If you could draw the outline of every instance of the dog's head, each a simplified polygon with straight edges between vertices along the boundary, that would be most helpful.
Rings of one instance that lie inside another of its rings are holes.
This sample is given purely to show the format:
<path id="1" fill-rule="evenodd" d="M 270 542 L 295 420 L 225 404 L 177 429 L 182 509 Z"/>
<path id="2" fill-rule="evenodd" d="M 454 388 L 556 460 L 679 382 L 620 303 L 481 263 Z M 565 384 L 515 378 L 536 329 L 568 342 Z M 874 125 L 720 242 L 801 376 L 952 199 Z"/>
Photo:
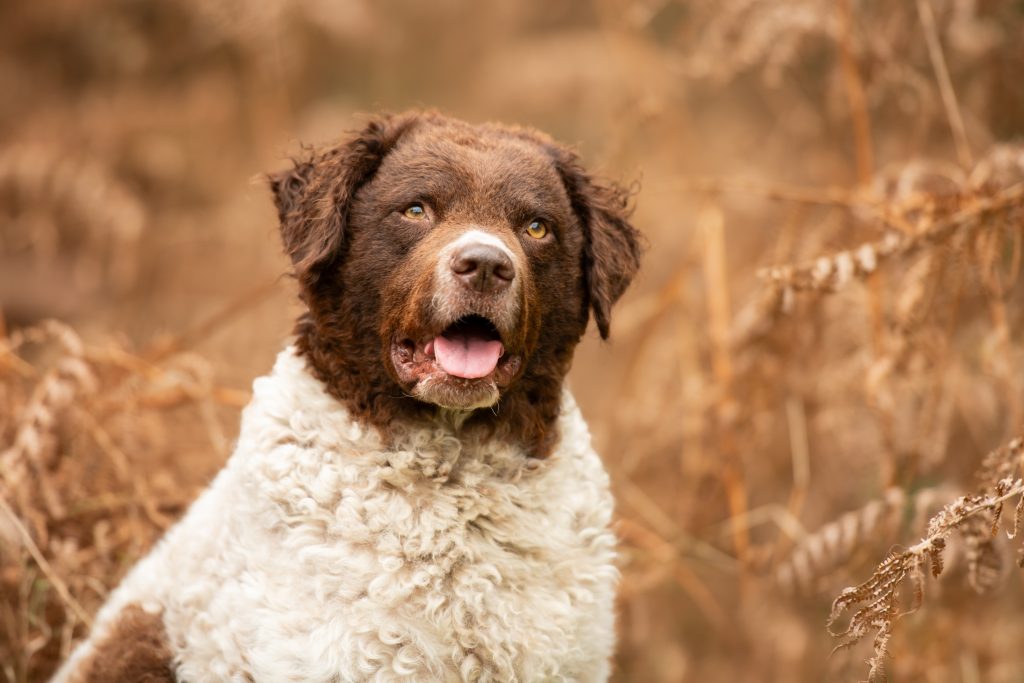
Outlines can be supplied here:
<path id="1" fill-rule="evenodd" d="M 305 154 L 293 169 L 270 176 L 284 243 L 309 312 L 298 325 L 299 345 L 321 380 L 354 411 L 382 428 L 401 414 L 439 407 L 463 411 L 491 407 L 487 413 L 500 421 L 502 413 L 531 413 L 509 418 L 534 441 L 556 414 L 562 380 L 592 311 L 602 338 L 608 338 L 610 310 L 632 279 L 639 265 L 639 235 L 628 223 L 627 194 L 618 187 L 597 182 L 583 170 L 572 152 L 535 131 L 491 125 L 473 126 L 435 114 L 412 113 L 378 118 L 338 146 Z"/>

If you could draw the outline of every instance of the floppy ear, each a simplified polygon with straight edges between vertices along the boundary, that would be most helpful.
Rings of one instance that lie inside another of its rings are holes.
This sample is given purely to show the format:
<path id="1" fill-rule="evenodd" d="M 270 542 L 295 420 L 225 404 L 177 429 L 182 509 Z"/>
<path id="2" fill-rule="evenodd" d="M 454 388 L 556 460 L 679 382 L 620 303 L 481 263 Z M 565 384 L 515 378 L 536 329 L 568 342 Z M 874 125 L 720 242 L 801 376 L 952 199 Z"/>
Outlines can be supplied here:
<path id="1" fill-rule="evenodd" d="M 563 149 L 559 150 L 557 166 L 567 189 L 571 203 L 582 225 L 585 239 L 584 252 L 584 271 L 589 302 L 602 339 L 607 339 L 610 331 L 610 310 L 625 291 L 638 271 L 642 249 L 642 236 L 629 222 L 631 211 L 629 204 L 630 192 L 614 183 L 602 183 L 594 179 L 581 167 L 575 154 Z"/>
<path id="2" fill-rule="evenodd" d="M 285 251 L 292 261 L 295 275 L 305 289 L 315 284 L 324 269 L 342 257 L 345 247 L 349 205 L 355 193 L 375 172 L 383 159 L 401 137 L 419 118 L 415 113 L 399 116 L 383 116 L 372 119 L 365 128 L 334 147 L 321 151 L 309 150 L 293 160 L 293 168 L 268 175 L 268 180 L 279 215 L 281 236 Z"/>

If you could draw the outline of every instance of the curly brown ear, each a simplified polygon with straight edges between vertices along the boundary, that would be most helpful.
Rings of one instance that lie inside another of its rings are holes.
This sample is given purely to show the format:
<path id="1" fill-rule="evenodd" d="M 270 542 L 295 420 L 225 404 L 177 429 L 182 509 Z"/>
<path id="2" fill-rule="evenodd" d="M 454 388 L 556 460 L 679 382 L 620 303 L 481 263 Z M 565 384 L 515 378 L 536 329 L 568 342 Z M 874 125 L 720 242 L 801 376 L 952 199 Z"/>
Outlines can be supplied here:
<path id="1" fill-rule="evenodd" d="M 268 175 L 268 180 L 279 215 L 281 236 L 285 251 L 292 261 L 295 274 L 304 290 L 314 285 L 325 268 L 343 257 L 349 205 L 356 191 L 371 178 L 386 155 L 419 118 L 417 114 L 375 117 L 361 130 L 335 146 L 319 151 L 311 149 L 293 160 L 293 168 Z"/>
<path id="2" fill-rule="evenodd" d="M 594 180 L 580 165 L 574 153 L 559 149 L 557 165 L 568 192 L 574 210 L 580 219 L 585 234 L 584 267 L 589 303 L 602 339 L 609 338 L 611 308 L 626 290 L 639 269 L 643 238 L 630 223 L 629 191 L 613 183 L 606 184 Z"/>

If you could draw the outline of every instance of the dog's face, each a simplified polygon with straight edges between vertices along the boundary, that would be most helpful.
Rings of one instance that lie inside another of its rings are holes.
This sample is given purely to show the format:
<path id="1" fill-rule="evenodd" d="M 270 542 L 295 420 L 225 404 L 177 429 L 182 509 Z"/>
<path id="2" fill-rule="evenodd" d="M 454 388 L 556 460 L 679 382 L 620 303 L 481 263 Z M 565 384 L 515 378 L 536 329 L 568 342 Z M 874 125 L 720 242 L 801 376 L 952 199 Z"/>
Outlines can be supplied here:
<path id="1" fill-rule="evenodd" d="M 609 310 L 637 271 L 639 249 L 637 234 L 627 221 L 624 192 L 595 182 L 579 167 L 573 154 L 535 131 L 495 126 L 473 126 L 433 114 L 409 114 L 376 120 L 345 143 L 297 162 L 295 169 L 270 178 L 282 223 L 282 236 L 310 311 L 300 327 L 300 340 L 320 377 L 361 412 L 378 413 L 384 397 L 459 410 L 492 407 L 521 390 L 524 406 L 553 399 L 539 394 L 557 391 L 592 309 L 602 336 L 608 336 Z"/>
<path id="2" fill-rule="evenodd" d="M 351 247 L 346 259 L 349 288 L 363 298 L 380 291 L 379 334 L 383 347 L 381 360 L 401 389 L 420 400 L 449 408 L 468 409 L 490 406 L 526 370 L 540 343 L 562 345 L 581 334 L 586 321 L 586 294 L 582 276 L 583 235 L 555 166 L 535 142 L 467 131 L 454 135 L 449 127 L 422 125 L 398 142 L 369 182 L 355 196 L 350 215 Z"/>

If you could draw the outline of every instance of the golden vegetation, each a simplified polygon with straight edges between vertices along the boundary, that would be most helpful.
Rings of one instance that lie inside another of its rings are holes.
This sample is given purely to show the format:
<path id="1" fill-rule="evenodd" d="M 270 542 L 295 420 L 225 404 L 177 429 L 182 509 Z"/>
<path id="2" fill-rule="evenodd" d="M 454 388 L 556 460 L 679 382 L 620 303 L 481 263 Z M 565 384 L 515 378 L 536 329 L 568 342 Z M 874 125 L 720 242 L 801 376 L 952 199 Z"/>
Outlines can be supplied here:
<path id="1" fill-rule="evenodd" d="M 647 681 L 1017 681 L 1024 666 L 1021 573 L 1011 568 L 1019 554 L 1024 418 L 1024 288 L 1020 276 L 1024 234 L 1024 9 L 1016 2 L 828 0 L 556 0 L 542 4 L 384 1 L 163 2 L 49 0 L 0 8 L 0 585 L 0 678 L 11 683 L 45 680 L 119 578 L 199 492 L 227 456 L 250 380 L 268 369 L 296 311 L 261 173 L 279 166 L 297 143 L 325 141 L 358 124 L 357 112 L 425 105 L 473 120 L 498 119 L 535 125 L 578 145 L 590 164 L 625 182 L 640 178 L 636 220 L 651 243 L 643 276 L 614 314 L 611 345 L 587 339 L 570 378 L 614 479 L 623 544 L 617 681 Z"/>

